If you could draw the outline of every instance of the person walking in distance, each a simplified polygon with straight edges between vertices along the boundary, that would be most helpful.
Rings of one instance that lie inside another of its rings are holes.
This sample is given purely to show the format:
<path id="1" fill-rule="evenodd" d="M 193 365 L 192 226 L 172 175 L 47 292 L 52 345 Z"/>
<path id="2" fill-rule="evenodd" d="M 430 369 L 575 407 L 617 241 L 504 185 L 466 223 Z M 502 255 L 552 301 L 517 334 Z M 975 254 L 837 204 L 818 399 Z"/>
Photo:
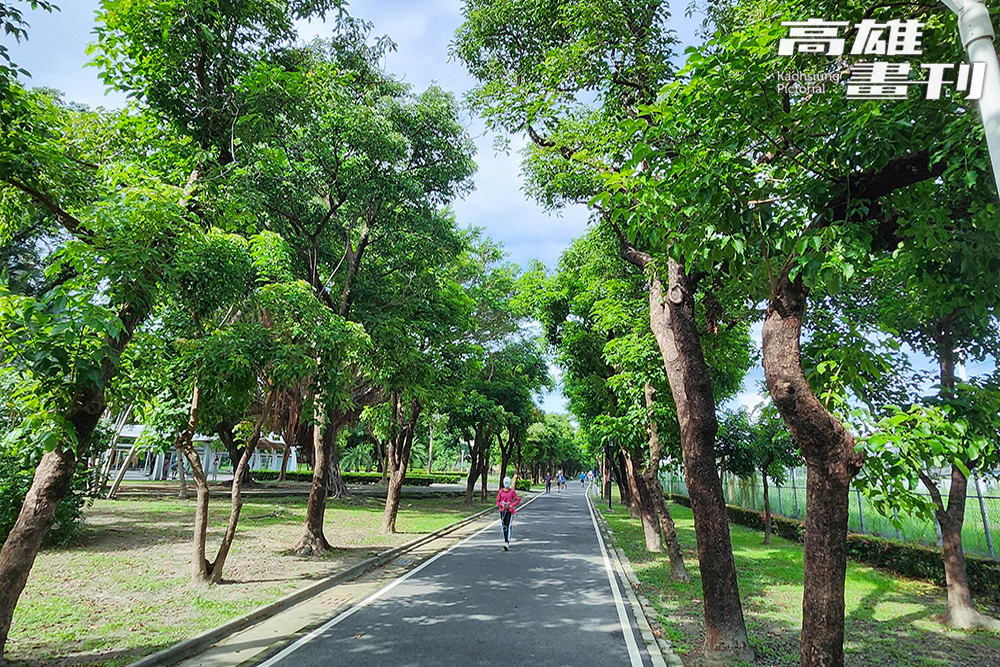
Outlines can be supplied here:
<path id="1" fill-rule="evenodd" d="M 586 473 L 582 472 L 581 471 L 579 476 L 581 484 L 581 488 L 584 488 L 585 484 L 586 477 Z"/>
<path id="2" fill-rule="evenodd" d="M 552 480 L 552 476 L 550 472 L 546 472 L 545 477 L 545 492 L 550 494 Z"/>
<path id="3" fill-rule="evenodd" d="M 511 525 L 516 506 L 522 501 L 512 486 L 512 482 L 510 477 L 505 477 L 503 481 L 503 488 L 498 491 L 496 504 L 500 509 L 500 515 L 502 531 L 504 542 L 503 550 L 508 552 L 509 548 L 511 529 Z"/>

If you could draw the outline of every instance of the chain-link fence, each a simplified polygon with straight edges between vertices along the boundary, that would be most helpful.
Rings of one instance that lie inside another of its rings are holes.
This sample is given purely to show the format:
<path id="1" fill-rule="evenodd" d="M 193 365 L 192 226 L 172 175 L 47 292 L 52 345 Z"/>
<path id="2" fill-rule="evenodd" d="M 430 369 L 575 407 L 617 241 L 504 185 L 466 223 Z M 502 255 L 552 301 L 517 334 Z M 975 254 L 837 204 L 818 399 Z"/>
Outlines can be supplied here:
<path id="1" fill-rule="evenodd" d="M 973 476 L 969 481 L 963 532 L 963 546 L 966 553 L 996 558 L 1000 547 L 994 540 L 1000 537 L 1000 485 Z M 940 529 L 936 521 L 928 521 L 918 516 L 897 515 L 902 523 L 901 528 L 895 528 L 890 519 L 878 513 L 858 489 L 851 488 L 849 531 L 931 546 L 940 546 Z M 805 468 L 791 470 L 784 484 L 769 483 L 768 493 L 772 514 L 800 520 L 804 518 L 806 502 Z M 742 479 L 727 474 L 722 481 L 727 504 L 764 511 L 763 488 L 759 475 Z M 687 490 L 683 475 L 666 471 L 661 477 L 664 491 L 687 496 Z M 947 490 L 943 488 L 941 492 L 946 498 Z"/>

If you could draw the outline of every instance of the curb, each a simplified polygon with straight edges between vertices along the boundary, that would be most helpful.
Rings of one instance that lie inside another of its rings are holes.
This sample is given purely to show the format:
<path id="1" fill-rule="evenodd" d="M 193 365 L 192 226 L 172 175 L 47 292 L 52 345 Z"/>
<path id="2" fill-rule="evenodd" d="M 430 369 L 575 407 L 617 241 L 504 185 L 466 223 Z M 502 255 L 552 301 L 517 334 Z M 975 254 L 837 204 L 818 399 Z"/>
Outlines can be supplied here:
<path id="1" fill-rule="evenodd" d="M 168 667 L 200 653 L 228 635 L 238 632 L 322 592 L 341 582 L 356 578 L 370 570 L 378 567 L 406 552 L 460 528 L 493 511 L 494 507 L 489 507 L 449 525 L 364 560 L 346 569 L 276 600 L 245 615 L 233 619 L 217 627 L 177 643 L 131 663 L 126 667 Z"/>
<path id="2" fill-rule="evenodd" d="M 610 543 L 622 575 L 629 585 L 625 588 L 635 615 L 640 632 L 647 646 L 647 651 L 652 645 L 658 648 L 661 664 L 671 667 L 684 667 L 682 660 L 674 651 L 672 645 L 652 628 L 653 623 L 649 619 L 656 619 L 656 612 L 642 591 L 642 585 L 639 581 L 628 557 L 620 547 L 607 519 L 595 504 L 594 509 L 603 533 Z M 651 651 L 649 651 L 655 667 L 657 663 Z"/>

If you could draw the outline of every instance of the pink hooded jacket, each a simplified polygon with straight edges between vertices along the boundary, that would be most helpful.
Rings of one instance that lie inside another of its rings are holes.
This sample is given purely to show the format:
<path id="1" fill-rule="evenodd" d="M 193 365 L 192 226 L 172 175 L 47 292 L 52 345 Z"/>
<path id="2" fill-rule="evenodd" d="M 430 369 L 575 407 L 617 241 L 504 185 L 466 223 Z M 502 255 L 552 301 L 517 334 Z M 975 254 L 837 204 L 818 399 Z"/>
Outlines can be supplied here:
<path id="1" fill-rule="evenodd" d="M 516 507 L 521 501 L 520 497 L 518 496 L 513 488 L 501 488 L 497 495 L 496 505 L 502 509 L 505 503 L 509 503 L 511 511 L 514 512 Z"/>

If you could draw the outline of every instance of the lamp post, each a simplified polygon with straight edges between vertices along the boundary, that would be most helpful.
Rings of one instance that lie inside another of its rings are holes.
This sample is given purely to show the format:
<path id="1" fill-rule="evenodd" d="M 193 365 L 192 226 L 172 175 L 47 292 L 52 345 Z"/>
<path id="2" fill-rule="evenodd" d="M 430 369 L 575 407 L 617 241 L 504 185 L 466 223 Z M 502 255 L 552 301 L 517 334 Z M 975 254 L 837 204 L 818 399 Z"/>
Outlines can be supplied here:
<path id="1" fill-rule="evenodd" d="M 945 5 L 957 15 L 959 34 L 970 63 L 983 63 L 985 68 L 985 77 L 982 95 L 979 101 L 979 107 L 986 138 L 995 181 L 1000 193 L 1000 68 L 993 42 L 995 34 L 987 6 L 980 0 L 941 0 Z"/>

